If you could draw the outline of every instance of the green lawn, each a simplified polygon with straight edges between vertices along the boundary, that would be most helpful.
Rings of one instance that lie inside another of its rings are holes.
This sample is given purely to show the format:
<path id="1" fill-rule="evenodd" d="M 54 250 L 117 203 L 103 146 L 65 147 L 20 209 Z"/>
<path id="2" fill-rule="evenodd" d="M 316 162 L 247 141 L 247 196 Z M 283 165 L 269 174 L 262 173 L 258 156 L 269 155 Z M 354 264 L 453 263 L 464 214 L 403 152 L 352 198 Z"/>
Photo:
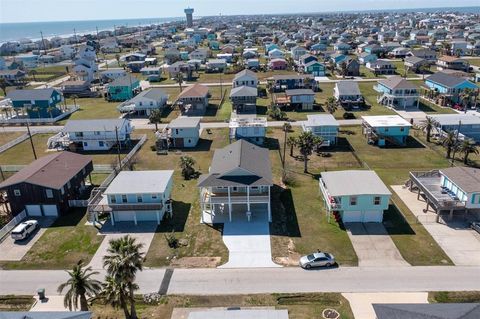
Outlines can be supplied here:
<path id="1" fill-rule="evenodd" d="M 371 79 L 382 78 L 385 76 L 380 75 L 376 75 L 370 70 L 366 67 L 367 66 L 362 65 L 360 67 L 360 76 L 364 78 Z"/>
<path id="2" fill-rule="evenodd" d="M 72 114 L 67 118 L 63 120 L 58 122 L 59 125 L 64 125 L 68 119 L 105 119 L 116 118 L 120 117 L 120 113 L 118 112 L 117 107 L 121 102 L 107 102 L 104 98 L 100 97 L 101 98 L 80 98 L 76 99 L 76 103 L 80 108 L 79 110 Z M 74 105 L 73 99 L 68 98 L 65 102 L 69 105 Z"/>
<path id="3" fill-rule="evenodd" d="M 374 169 L 387 186 L 404 184 L 408 177 L 410 171 L 421 170 L 429 170 L 448 166 L 448 162 L 436 152 L 424 146 L 412 136 L 409 142 L 409 146 L 404 148 L 380 148 L 376 146 L 367 144 L 360 127 L 341 128 L 354 134 L 344 135 L 361 161 L 365 162 L 367 167 Z M 436 265 L 451 264 L 450 260 L 421 224 L 416 223 L 414 215 L 398 197 L 393 191 L 392 200 L 396 207 L 392 205 L 385 215 L 384 223 L 395 244 L 406 261 L 413 265 Z M 415 131 L 412 135 L 416 135 Z"/>
<path id="4" fill-rule="evenodd" d="M 474 59 L 470 59 L 466 60 L 471 64 L 469 65 L 480 67 L 480 58 L 475 58 Z"/>
<path id="5" fill-rule="evenodd" d="M 32 296 L 12 295 L 3 295 L 1 296 L 0 297 L 0 311 L 29 311 L 32 305 L 34 304 L 35 300 Z"/>
<path id="6" fill-rule="evenodd" d="M 24 134 L 23 132 L 14 132 L 4 131 L 0 131 L 0 145 L 3 145 L 7 143 Z"/>
<path id="7" fill-rule="evenodd" d="M 197 180 L 184 180 L 179 165 L 180 156 L 185 155 L 193 157 L 196 162 L 195 168 L 202 173 L 208 172 L 214 149 L 220 148 L 228 144 L 228 129 L 215 129 L 210 135 L 204 130 L 198 147 L 193 151 L 184 150 L 180 154 L 173 151 L 166 155 L 157 155 L 155 151 L 150 150 L 155 140 L 152 131 L 145 131 L 141 133 L 148 133 L 149 138 L 145 145 L 140 149 L 135 170 L 150 169 L 174 169 L 174 186 L 172 195 L 174 216 L 172 220 L 166 220 L 159 227 L 146 257 L 146 265 L 151 266 L 162 266 L 169 265 L 172 256 L 176 256 L 180 259 L 179 263 L 183 266 L 191 265 L 192 260 L 184 257 L 204 257 L 205 266 L 215 266 L 217 262 L 208 262 L 209 257 L 218 257 L 218 262 L 222 263 L 226 262 L 228 254 L 221 237 L 221 230 L 208 226 L 200 224 L 200 217 L 199 194 L 197 186 Z M 175 250 L 168 248 L 165 236 L 173 231 L 178 239 L 182 239 L 188 242 L 188 246 L 182 246 Z"/>
<path id="8" fill-rule="evenodd" d="M 98 248 L 104 236 L 97 235 L 97 228 L 85 225 L 86 220 L 85 209 L 76 209 L 63 216 L 59 217 L 51 227 L 49 227 L 41 237 L 28 252 L 20 262 L 0 262 L 0 267 L 6 269 L 69 269 L 81 259 L 87 264 Z"/>
<path id="9" fill-rule="evenodd" d="M 294 157 L 289 156 L 289 150 L 287 150 L 286 163 L 287 176 L 290 181 L 287 188 L 275 187 L 272 196 L 272 206 L 273 222 L 271 226 L 272 254 L 275 260 L 286 264 L 295 265 L 299 256 L 318 250 L 331 252 L 336 258 L 340 265 L 357 265 L 357 257 L 345 230 L 334 221 L 328 222 L 325 213 L 324 204 L 318 188 L 318 176 L 321 171 L 361 168 L 361 164 L 356 160 L 352 153 L 342 146 L 331 152 L 332 157 L 323 157 L 316 155 L 312 155 L 309 161 L 309 174 L 303 173 L 303 162 L 299 157 L 298 150 L 294 150 Z M 282 167 L 278 147 L 273 146 L 279 143 L 283 148 L 284 132 L 280 129 L 269 129 L 271 156 L 274 178 L 277 185 L 281 184 Z M 299 129 L 289 134 L 299 134 Z"/>
<path id="10" fill-rule="evenodd" d="M 480 291 L 438 291 L 436 292 L 429 292 L 428 297 L 429 303 L 480 303 Z"/>
<path id="11" fill-rule="evenodd" d="M 341 319 L 352 319 L 354 318 L 348 301 L 339 293 L 301 293 L 299 294 L 265 294 L 243 295 L 188 296 L 173 295 L 163 296 L 159 302 L 148 304 L 139 296 L 136 303 L 139 318 L 171 318 L 172 314 L 174 308 L 205 308 L 220 307 L 224 308 L 239 307 L 243 308 L 262 307 L 267 307 L 277 309 L 286 309 L 290 319 L 299 319 L 322 318 L 322 312 L 326 309 L 334 309 L 339 312 Z M 123 316 L 123 312 L 119 309 L 115 309 L 110 306 L 95 302 L 93 306 L 93 310 L 94 318 L 119 318 Z"/>

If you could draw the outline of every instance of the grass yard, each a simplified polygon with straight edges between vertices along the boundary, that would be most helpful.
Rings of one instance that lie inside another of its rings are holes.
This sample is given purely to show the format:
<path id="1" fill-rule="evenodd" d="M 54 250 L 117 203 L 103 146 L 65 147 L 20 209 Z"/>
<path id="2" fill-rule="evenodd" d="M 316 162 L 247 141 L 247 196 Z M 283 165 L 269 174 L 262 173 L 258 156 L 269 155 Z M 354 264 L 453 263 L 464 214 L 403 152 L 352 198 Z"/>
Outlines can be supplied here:
<path id="1" fill-rule="evenodd" d="M 81 259 L 87 264 L 98 248 L 104 236 L 97 235 L 97 229 L 92 226 L 85 225 L 86 219 L 85 209 L 74 209 L 69 214 L 59 217 L 52 226 L 48 228 L 42 236 L 33 246 L 20 262 L 0 262 L 0 268 L 9 269 L 69 269 Z"/>
<path id="2" fill-rule="evenodd" d="M 480 303 L 480 291 L 457 291 L 453 292 L 445 291 L 440 291 L 436 292 L 428 292 L 428 299 L 429 303 Z"/>
<path id="3" fill-rule="evenodd" d="M 100 97 L 101 98 L 79 98 L 75 100 L 80 109 L 61 121 L 58 122 L 59 125 L 64 125 L 68 119 L 102 119 L 119 118 L 120 114 L 117 109 L 117 106 L 122 102 L 107 102 L 104 98 Z M 69 105 L 73 105 L 74 103 L 73 99 L 68 98 L 66 102 Z"/>
<path id="4" fill-rule="evenodd" d="M 470 63 L 471 66 L 475 66 L 480 67 L 480 58 L 472 58 L 474 59 L 470 59 L 466 60 Z"/>
<path id="5" fill-rule="evenodd" d="M 0 165 L 25 165 L 29 164 L 34 161 L 34 157 L 30 141 L 29 139 L 28 139 L 0 154 Z M 52 136 L 51 134 L 35 134 L 32 138 L 37 157 L 41 157 L 47 154 L 47 142 L 48 138 Z"/>
<path id="6" fill-rule="evenodd" d="M 4 132 L 0 132 L 0 145 L 4 145 L 9 142 L 19 137 L 25 133 L 21 132 L 16 132 L 2 131 Z"/>
<path id="7" fill-rule="evenodd" d="M 429 170 L 448 166 L 448 162 L 436 152 L 428 148 L 411 136 L 409 147 L 401 148 L 379 148 L 373 145 L 368 145 L 365 138 L 361 132 L 361 127 L 342 128 L 354 134 L 344 135 L 359 158 L 369 168 L 375 170 L 387 186 L 403 184 L 408 178 L 409 171 L 422 170 Z M 421 224 L 415 223 L 415 217 L 397 195 L 393 193 L 392 200 L 397 207 L 392 205 L 385 215 L 384 223 L 395 244 L 406 261 L 413 265 L 437 265 L 452 264 L 447 256 Z M 412 135 L 416 135 L 415 131 Z"/>
<path id="8" fill-rule="evenodd" d="M 341 319 L 352 319 L 354 318 L 348 301 L 340 293 L 308 293 L 304 294 L 266 294 L 244 295 L 206 296 L 186 296 L 170 295 L 162 297 L 160 301 L 153 304 L 147 304 L 139 297 L 137 300 L 137 310 L 140 318 L 170 318 L 174 308 L 205 308 L 222 307 L 226 308 L 237 307 L 247 308 L 254 307 L 273 307 L 276 309 L 287 309 L 289 314 L 290 319 L 322 318 L 322 311 L 328 308 L 338 310 Z M 123 316 L 122 310 L 114 309 L 110 306 L 95 303 L 93 307 L 93 319 L 108 318 L 117 318 Z"/>
<path id="9" fill-rule="evenodd" d="M 349 150 L 344 147 L 339 147 L 331 153 L 331 157 L 323 157 L 313 154 L 309 161 L 309 174 L 303 174 L 303 162 L 298 155 L 298 151 L 294 150 L 294 157 L 289 156 L 289 149 L 287 150 L 286 163 L 287 176 L 290 181 L 287 188 L 275 187 L 272 196 L 272 206 L 273 222 L 271 226 L 272 255 L 276 261 L 285 264 L 296 265 L 299 256 L 318 250 L 331 252 L 335 256 L 340 265 L 349 265 L 354 266 L 358 263 L 356 254 L 348 237 L 346 231 L 333 221 L 328 223 L 325 213 L 323 201 L 318 189 L 318 176 L 321 171 L 362 168 L 360 164 Z M 280 185 L 282 173 L 280 152 L 278 148 L 270 147 L 275 184 Z M 283 148 L 284 132 L 280 129 L 269 129 L 270 133 L 268 135 L 272 144 L 279 143 Z M 297 130 L 289 134 L 298 134 L 301 130 Z"/>
<path id="10" fill-rule="evenodd" d="M 3 295 L 1 296 L 0 297 L 0 311 L 29 311 L 35 300 L 32 296 L 10 295 Z"/>
<path id="11" fill-rule="evenodd" d="M 383 78 L 385 76 L 380 75 L 376 75 L 370 70 L 365 66 L 364 65 L 360 65 L 360 76 L 364 78 L 371 79 Z"/>
<path id="12" fill-rule="evenodd" d="M 147 133 L 149 138 L 145 145 L 139 151 L 135 170 L 150 169 L 174 169 L 174 187 L 172 195 L 174 216 L 172 220 L 167 220 L 159 226 L 146 257 L 146 266 L 164 266 L 172 264 L 172 256 L 178 257 L 174 262 L 175 266 L 183 267 L 196 266 L 214 267 L 219 263 L 223 263 L 227 261 L 228 252 L 222 241 L 220 229 L 200 224 L 200 216 L 199 193 L 196 179 L 187 181 L 183 179 L 179 165 L 180 156 L 185 155 L 193 157 L 196 162 L 195 168 L 202 173 L 208 172 L 214 150 L 228 145 L 228 129 L 214 129 L 211 135 L 204 131 L 198 147 L 191 151 L 185 150 L 178 153 L 173 151 L 166 155 L 157 155 L 151 148 L 155 141 L 153 132 L 147 131 L 141 133 Z M 187 244 L 176 249 L 169 248 L 164 235 L 172 234 L 172 230 L 175 234 L 176 238 L 184 240 Z"/>

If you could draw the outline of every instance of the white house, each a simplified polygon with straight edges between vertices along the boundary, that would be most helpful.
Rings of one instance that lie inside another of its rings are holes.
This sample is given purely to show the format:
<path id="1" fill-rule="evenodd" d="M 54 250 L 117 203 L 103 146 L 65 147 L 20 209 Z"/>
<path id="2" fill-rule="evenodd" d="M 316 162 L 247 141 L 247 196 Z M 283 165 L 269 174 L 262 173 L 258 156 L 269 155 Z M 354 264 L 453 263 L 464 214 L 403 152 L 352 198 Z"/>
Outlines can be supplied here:
<path id="1" fill-rule="evenodd" d="M 130 136 L 134 128 L 128 119 L 93 119 L 91 120 L 69 120 L 60 133 L 50 138 L 48 142 L 50 148 L 56 148 L 61 146 L 68 147 L 74 147 L 79 150 L 90 151 L 105 151 L 109 150 L 115 145 L 120 144 L 120 147 L 126 147 L 130 141 Z"/>
<path id="2" fill-rule="evenodd" d="M 258 84 L 258 78 L 255 72 L 245 69 L 236 74 L 233 80 L 232 85 L 233 88 L 243 86 L 247 86 L 257 88 Z"/>
<path id="3" fill-rule="evenodd" d="M 262 117 L 232 117 L 229 122 L 230 136 L 230 141 L 244 139 L 250 142 L 258 145 L 262 145 L 265 139 L 267 124 L 267 119 Z"/>
<path id="4" fill-rule="evenodd" d="M 169 97 L 162 88 L 150 88 L 140 93 L 131 99 L 119 105 L 117 108 L 121 113 L 133 112 L 137 115 L 144 115 L 149 116 L 153 110 L 157 109 L 163 109 L 167 102 Z"/>
<path id="5" fill-rule="evenodd" d="M 98 72 L 98 67 L 96 63 L 96 52 L 94 47 L 88 44 L 81 47 L 78 52 L 74 61 L 75 66 L 73 68 L 74 73 L 78 79 L 91 82 L 95 77 L 97 70 Z"/>
<path id="6" fill-rule="evenodd" d="M 173 170 L 153 170 L 151 171 L 121 171 L 115 178 L 104 192 L 104 197 L 97 207 L 97 211 L 108 212 L 110 215 L 110 219 L 113 226 L 117 222 L 133 222 L 136 226 L 139 221 L 153 221 L 159 224 L 166 213 L 172 217 L 172 211 L 171 194 L 173 186 Z"/>

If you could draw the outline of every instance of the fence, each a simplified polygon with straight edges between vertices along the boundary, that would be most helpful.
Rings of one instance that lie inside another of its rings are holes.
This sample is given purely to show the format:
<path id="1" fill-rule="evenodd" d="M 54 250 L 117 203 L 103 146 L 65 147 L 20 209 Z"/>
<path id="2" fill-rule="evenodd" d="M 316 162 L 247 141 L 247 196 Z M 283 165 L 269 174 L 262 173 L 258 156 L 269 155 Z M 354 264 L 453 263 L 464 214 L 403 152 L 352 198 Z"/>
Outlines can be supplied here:
<path id="1" fill-rule="evenodd" d="M 11 230 L 21 222 L 27 215 L 26 211 L 24 209 L 21 213 L 16 216 L 1 229 L 0 230 L 0 243 L 4 238 L 5 236 L 9 234 Z"/>
<path id="2" fill-rule="evenodd" d="M 78 104 L 74 106 L 70 106 L 68 110 L 69 111 L 64 112 L 58 116 L 54 118 L 34 118 L 2 119 L 0 120 L 0 124 L 27 124 L 27 122 L 30 124 L 52 124 L 66 117 L 75 112 L 79 109 L 79 108 Z"/>
<path id="3" fill-rule="evenodd" d="M 68 202 L 70 207 L 88 207 L 88 200 L 69 200 Z"/>

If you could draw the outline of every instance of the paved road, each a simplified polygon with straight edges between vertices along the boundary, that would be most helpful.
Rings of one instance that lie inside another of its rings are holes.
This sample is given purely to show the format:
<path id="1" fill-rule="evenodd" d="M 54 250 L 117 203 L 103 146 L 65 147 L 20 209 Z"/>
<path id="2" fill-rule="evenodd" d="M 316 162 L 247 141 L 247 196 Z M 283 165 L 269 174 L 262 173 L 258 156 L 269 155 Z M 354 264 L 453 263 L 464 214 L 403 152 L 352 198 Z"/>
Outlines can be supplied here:
<path id="1" fill-rule="evenodd" d="M 167 290 L 167 294 L 198 294 L 202 295 L 231 294 L 318 292 L 403 292 L 426 291 L 473 291 L 480 290 L 480 267 L 450 266 L 436 266 L 432 267 L 343 267 L 336 269 L 323 269 L 308 271 L 297 268 L 228 269 L 175 269 Z M 66 272 L 58 270 L 46 270 L 18 271 L 0 271 L 0 295 L 13 294 L 35 294 L 36 289 L 41 287 L 46 289 L 47 294 L 56 294 L 56 287 L 67 278 Z M 165 273 L 165 269 L 146 269 L 138 275 L 139 293 L 155 292 L 159 290 Z M 98 277 L 102 279 L 104 275 L 103 271 Z"/>

